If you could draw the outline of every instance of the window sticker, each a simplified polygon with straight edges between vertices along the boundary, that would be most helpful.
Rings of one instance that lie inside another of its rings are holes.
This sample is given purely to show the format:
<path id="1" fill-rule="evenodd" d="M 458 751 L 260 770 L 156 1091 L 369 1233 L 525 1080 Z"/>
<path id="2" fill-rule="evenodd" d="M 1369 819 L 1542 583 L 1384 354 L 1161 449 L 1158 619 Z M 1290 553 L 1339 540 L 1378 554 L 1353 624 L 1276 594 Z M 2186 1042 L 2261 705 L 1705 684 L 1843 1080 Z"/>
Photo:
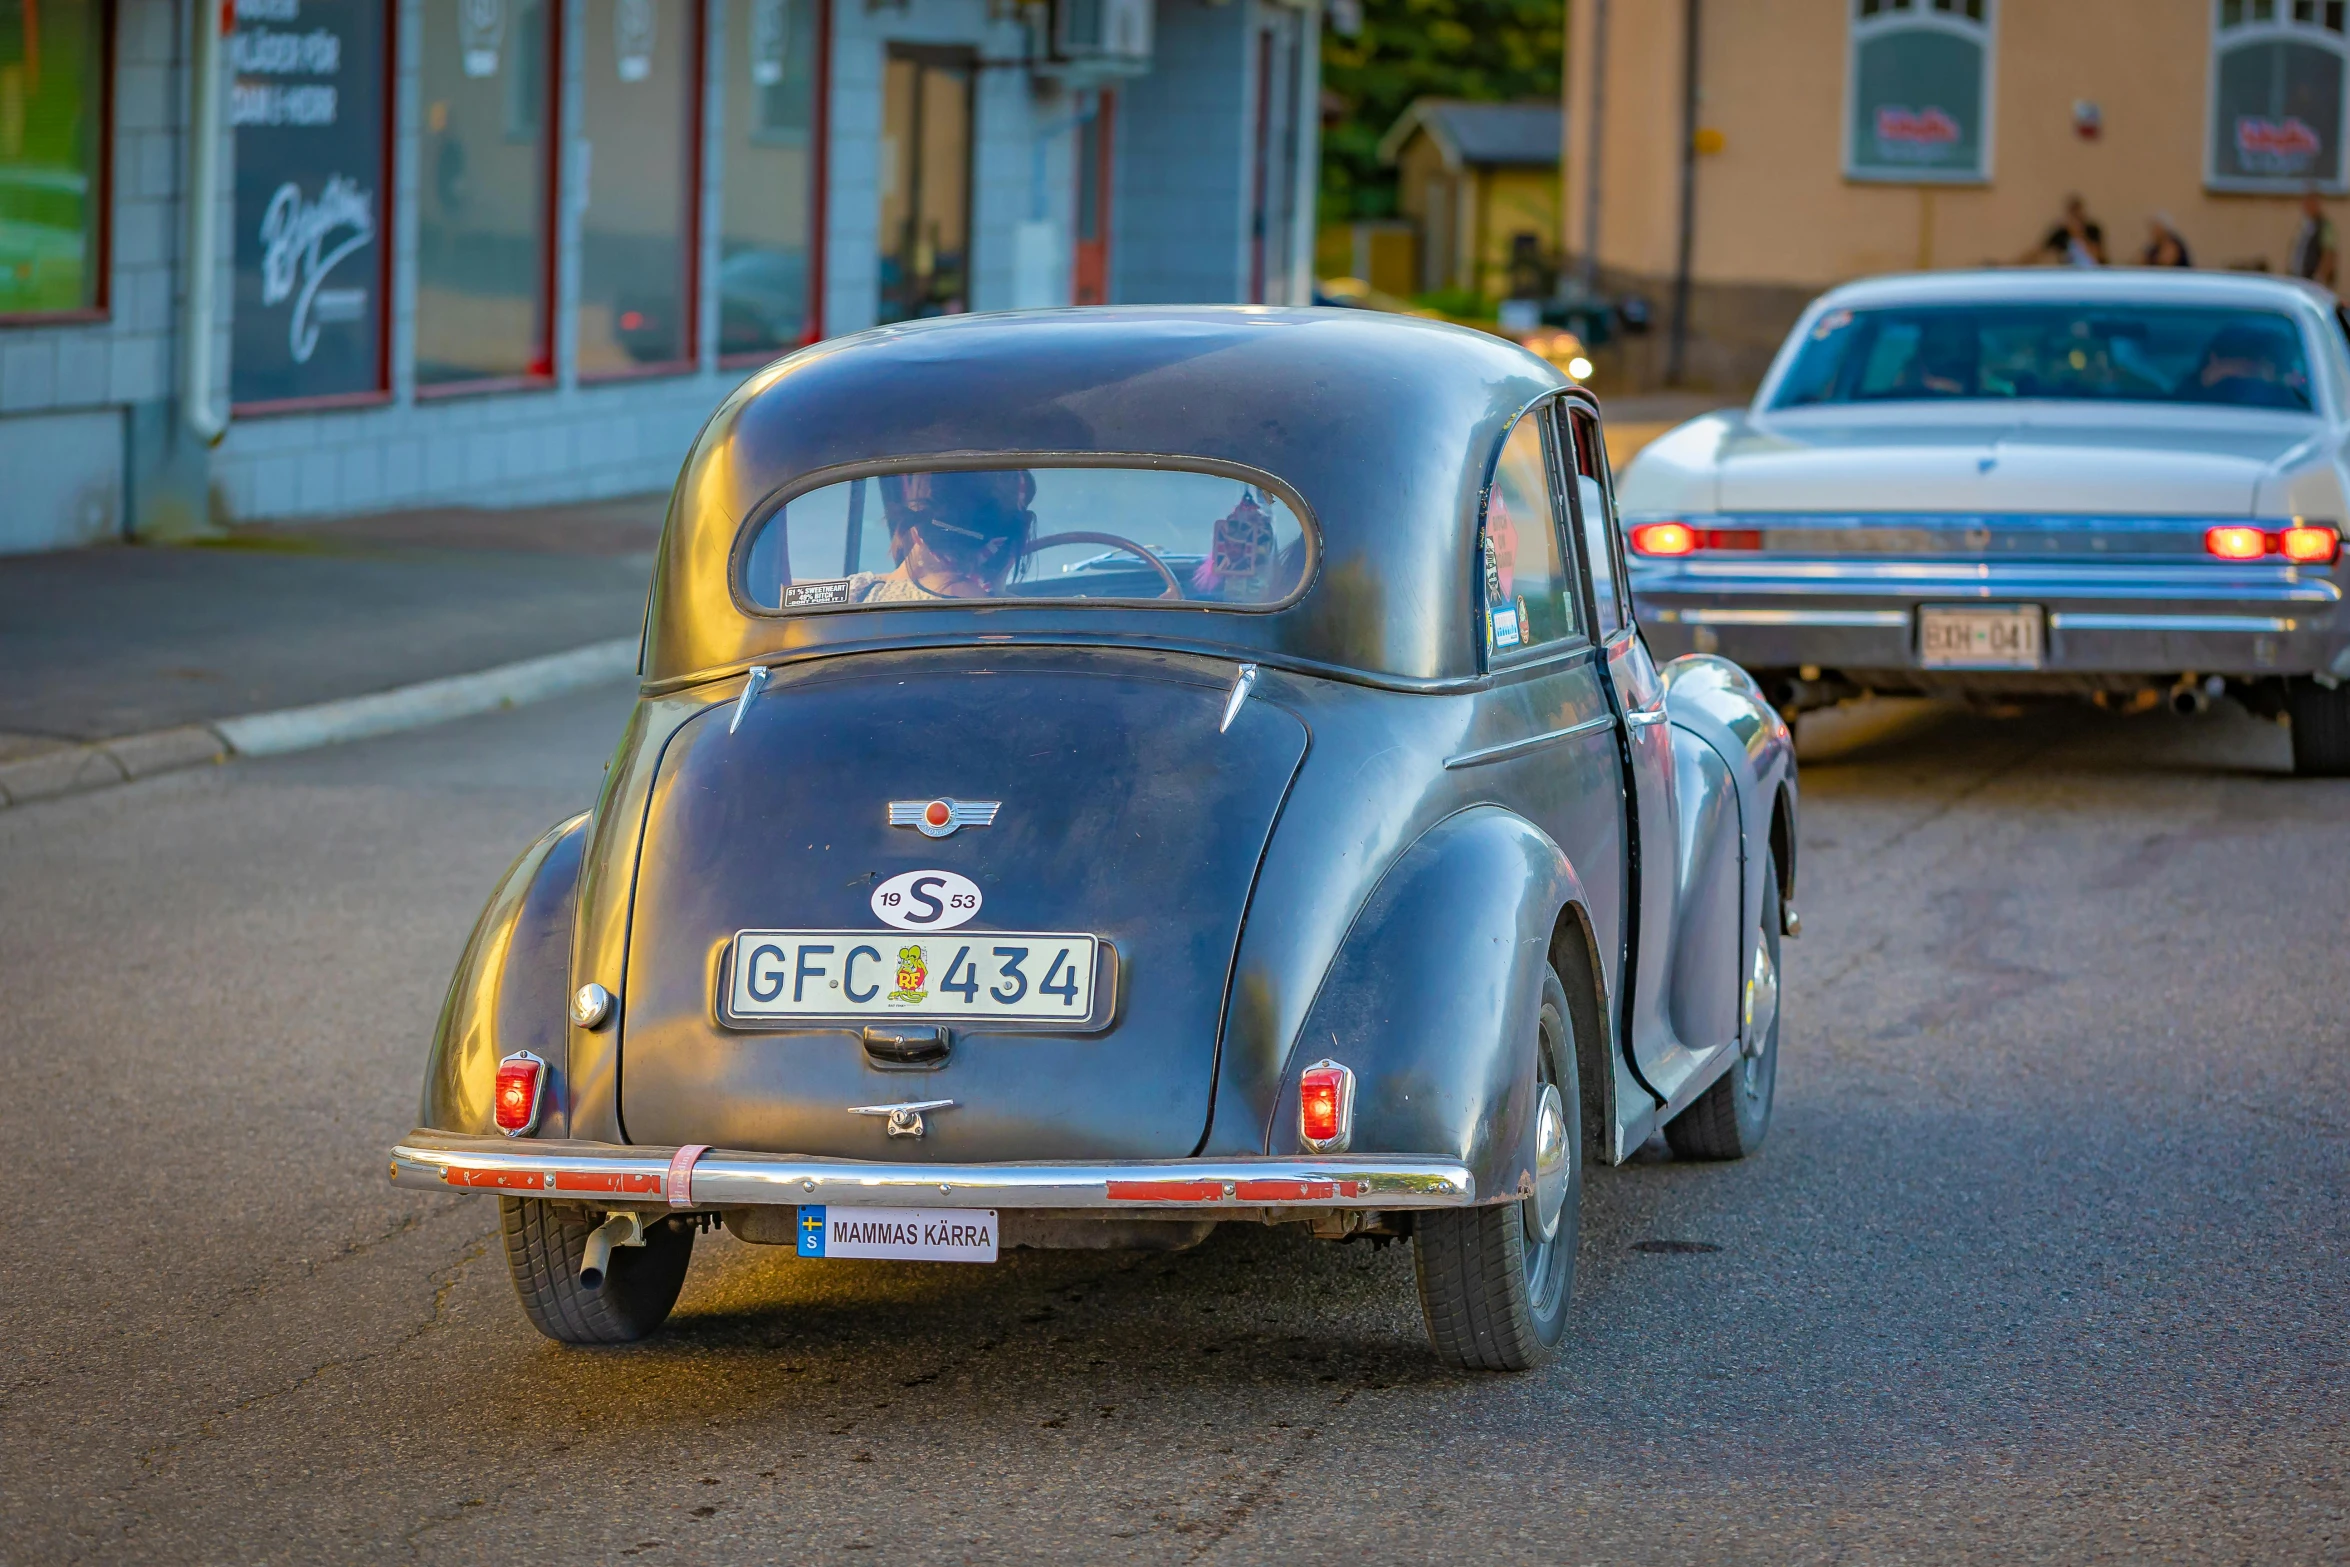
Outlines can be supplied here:
<path id="1" fill-rule="evenodd" d="M 785 587 L 782 608 L 796 608 L 837 604 L 849 602 L 851 583 L 850 579 L 842 578 L 791 584 Z"/>
<path id="2" fill-rule="evenodd" d="M 1520 613 L 1516 608 L 1498 607 L 1491 610 L 1490 619 L 1492 642 L 1498 650 L 1517 646 L 1522 640 Z"/>

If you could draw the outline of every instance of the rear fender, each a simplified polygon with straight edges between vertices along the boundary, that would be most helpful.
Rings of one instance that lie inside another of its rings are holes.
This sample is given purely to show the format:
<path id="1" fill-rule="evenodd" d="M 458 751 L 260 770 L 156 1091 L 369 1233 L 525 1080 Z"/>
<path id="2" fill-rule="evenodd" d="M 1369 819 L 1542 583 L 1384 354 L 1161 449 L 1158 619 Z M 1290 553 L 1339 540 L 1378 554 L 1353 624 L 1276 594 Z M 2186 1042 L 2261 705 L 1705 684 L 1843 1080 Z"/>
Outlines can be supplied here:
<path id="1" fill-rule="evenodd" d="M 548 830 L 515 861 L 498 884 L 467 943 L 443 1007 L 426 1074 L 419 1124 L 437 1130 L 488 1135 L 494 1132 L 493 1095 L 497 1062 L 506 1056 L 526 1049 L 547 1063 L 538 1136 L 567 1136 L 569 1096 L 566 1078 L 567 989 L 575 898 L 589 818 L 584 812 Z"/>
<path id="2" fill-rule="evenodd" d="M 1533 1061 L 1543 973 L 1561 909 L 1583 900 L 1581 884 L 1556 844 L 1527 821 L 1497 807 L 1478 805 L 1439 822 L 1405 851 L 1385 874 L 1347 935 L 1290 1053 L 1267 1133 L 1268 1153 L 1302 1153 L 1296 1097 L 1303 1068 L 1327 1057 L 1349 1066 L 1357 1080 L 1351 1151 L 1437 1155 L 1461 1159 L 1474 1174 L 1479 1201 L 1514 1200 L 1531 1186 Z"/>

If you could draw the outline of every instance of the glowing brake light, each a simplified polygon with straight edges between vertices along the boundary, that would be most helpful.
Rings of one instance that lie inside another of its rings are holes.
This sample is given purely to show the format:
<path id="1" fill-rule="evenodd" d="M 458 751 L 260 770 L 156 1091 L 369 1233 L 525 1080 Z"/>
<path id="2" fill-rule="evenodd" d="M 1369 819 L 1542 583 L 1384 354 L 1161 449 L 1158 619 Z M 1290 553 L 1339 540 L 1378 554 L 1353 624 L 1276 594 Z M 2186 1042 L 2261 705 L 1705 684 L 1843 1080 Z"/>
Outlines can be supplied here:
<path id="1" fill-rule="evenodd" d="M 496 1071 L 494 1101 L 496 1125 L 508 1136 L 521 1136 L 532 1130 L 538 1122 L 544 1087 L 545 1062 L 530 1052 L 519 1052 L 501 1060 Z"/>
<path id="2" fill-rule="evenodd" d="M 2298 522 L 2274 533 L 2249 525 L 2220 525 L 2207 529 L 2204 538 L 2207 554 L 2225 560 L 2255 560 L 2274 554 L 2296 564 L 2328 564 L 2339 558 L 2341 536 L 2333 524 Z"/>
<path id="3" fill-rule="evenodd" d="M 2277 550 L 2287 559 L 2296 563 L 2310 564 L 2327 563 L 2336 559 L 2341 544 L 2335 528 L 2327 525 L 2297 523 L 2277 535 Z"/>
<path id="4" fill-rule="evenodd" d="M 1652 556 L 1681 556 L 1693 553 L 1700 547 L 1697 531 L 1682 522 L 1667 521 L 1639 524 L 1630 531 L 1630 545 L 1636 553 Z"/>
<path id="5" fill-rule="evenodd" d="M 1355 1077 L 1349 1068 L 1327 1058 L 1306 1068 L 1300 1082 L 1299 1119 L 1301 1143 L 1312 1153 L 1344 1152 L 1350 1140 Z"/>
<path id="6" fill-rule="evenodd" d="M 1646 556 L 1683 556 L 1702 551 L 1759 551 L 1764 546 L 1760 529 L 1699 529 L 1678 521 L 1636 524 L 1630 531 L 1630 544 L 1635 553 Z"/>

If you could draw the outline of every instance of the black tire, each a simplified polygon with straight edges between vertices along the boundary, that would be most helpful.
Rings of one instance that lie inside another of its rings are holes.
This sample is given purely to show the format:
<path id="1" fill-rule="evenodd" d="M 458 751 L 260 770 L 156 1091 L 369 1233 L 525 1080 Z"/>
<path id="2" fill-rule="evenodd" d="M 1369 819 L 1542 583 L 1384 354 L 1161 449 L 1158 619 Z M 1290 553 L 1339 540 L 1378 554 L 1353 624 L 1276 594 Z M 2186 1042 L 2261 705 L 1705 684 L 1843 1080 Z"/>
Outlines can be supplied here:
<path id="1" fill-rule="evenodd" d="M 2287 683 L 2286 710 L 2289 717 L 2295 774 L 2314 777 L 2350 777 L 2350 684 L 2329 689 L 2308 678 L 2294 678 Z"/>
<path id="2" fill-rule="evenodd" d="M 1562 1336 L 1573 1283 L 1582 1178 L 1582 1150 L 1576 1053 L 1563 987 L 1554 971 L 1546 970 L 1540 1018 L 1536 1076 L 1537 1117 L 1551 1104 L 1564 1159 L 1564 1181 L 1546 1238 L 1542 1236 L 1541 1194 L 1506 1204 L 1421 1213 L 1414 1223 L 1415 1272 L 1427 1331 L 1435 1354 L 1447 1364 L 1467 1370 L 1520 1371 L 1537 1365 Z"/>
<path id="3" fill-rule="evenodd" d="M 1766 888 L 1762 911 L 1760 956 L 1767 962 L 1767 970 L 1741 977 L 1742 1008 L 1767 1007 L 1768 1025 L 1758 1030 L 1748 1021 L 1745 1036 L 1760 1042 L 1742 1053 L 1736 1064 L 1663 1129 L 1676 1156 L 1694 1160 L 1732 1160 L 1756 1153 L 1767 1136 L 1773 1106 L 1780 1017 L 1782 903 L 1774 856 L 1767 851 L 1763 864 Z M 1764 989 L 1767 971 L 1767 1004 L 1758 993 Z"/>
<path id="4" fill-rule="evenodd" d="M 690 1262 L 694 1235 L 692 1228 L 665 1218 L 646 1224 L 644 1246 L 613 1248 L 604 1284 L 593 1292 L 583 1287 L 579 1276 L 587 1239 L 605 1216 L 540 1200 L 501 1198 L 501 1226 L 507 1260 L 518 1298 L 532 1325 L 548 1338 L 568 1344 L 616 1344 L 637 1341 L 659 1328 L 675 1305 Z"/>

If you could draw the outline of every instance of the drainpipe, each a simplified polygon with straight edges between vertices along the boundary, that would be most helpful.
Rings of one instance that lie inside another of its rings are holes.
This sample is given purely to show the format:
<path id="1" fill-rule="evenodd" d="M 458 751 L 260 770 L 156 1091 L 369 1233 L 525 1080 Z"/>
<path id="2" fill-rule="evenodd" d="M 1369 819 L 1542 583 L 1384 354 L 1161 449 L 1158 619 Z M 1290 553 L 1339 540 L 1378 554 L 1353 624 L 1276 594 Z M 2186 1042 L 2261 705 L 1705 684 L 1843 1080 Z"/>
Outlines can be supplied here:
<path id="1" fill-rule="evenodd" d="M 1699 37 L 1702 0 L 1686 0 L 1683 110 L 1678 252 L 1674 291 L 1674 314 L 1666 377 L 1667 384 L 1680 386 L 1684 376 L 1690 297 L 1694 215 L 1695 147 L 1699 107 Z"/>
<path id="2" fill-rule="evenodd" d="M 207 446 L 218 444 L 227 429 L 228 412 L 215 404 L 213 391 L 220 171 L 222 75 L 221 41 L 234 25 L 234 0 L 195 0 L 192 52 L 193 95 L 191 107 L 186 279 L 181 351 L 183 416 L 187 429 Z"/>
<path id="3" fill-rule="evenodd" d="M 1585 155 L 1586 167 L 1586 189 L 1580 281 L 1586 299 L 1596 294 L 1601 219 L 1600 212 L 1609 0 L 1594 0 Z"/>

